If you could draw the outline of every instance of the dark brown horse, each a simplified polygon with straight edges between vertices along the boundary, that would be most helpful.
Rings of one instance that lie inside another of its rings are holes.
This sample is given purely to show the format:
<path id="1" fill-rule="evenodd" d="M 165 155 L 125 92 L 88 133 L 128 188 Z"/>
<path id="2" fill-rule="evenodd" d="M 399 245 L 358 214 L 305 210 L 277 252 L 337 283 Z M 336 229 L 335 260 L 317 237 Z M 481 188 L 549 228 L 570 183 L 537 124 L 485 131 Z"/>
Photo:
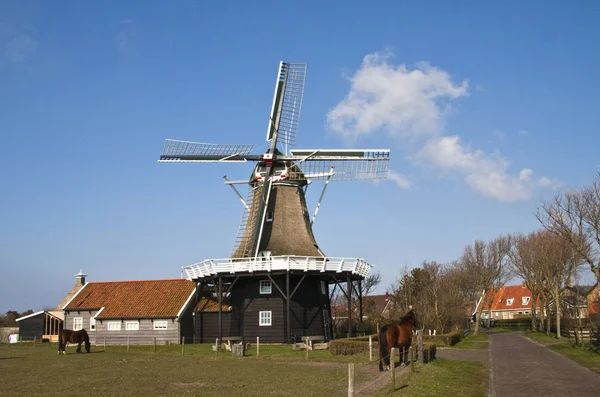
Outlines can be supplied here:
<path id="1" fill-rule="evenodd" d="M 81 344 L 85 342 L 85 349 L 87 353 L 90 353 L 90 344 L 89 337 L 86 331 L 83 329 L 75 331 L 71 330 L 62 329 L 59 333 L 58 342 L 58 354 L 66 354 L 66 350 L 67 343 L 77 343 L 77 348 L 76 352 L 81 354 Z"/>
<path id="2" fill-rule="evenodd" d="M 399 348 L 400 352 L 400 363 L 408 363 L 408 350 L 410 347 L 412 339 L 412 332 L 413 326 L 418 326 L 418 319 L 411 306 L 409 307 L 410 311 L 402 318 L 398 324 L 389 324 L 382 326 L 379 332 L 380 358 L 379 365 L 380 371 L 389 370 L 390 368 L 390 354 L 393 347 Z"/>

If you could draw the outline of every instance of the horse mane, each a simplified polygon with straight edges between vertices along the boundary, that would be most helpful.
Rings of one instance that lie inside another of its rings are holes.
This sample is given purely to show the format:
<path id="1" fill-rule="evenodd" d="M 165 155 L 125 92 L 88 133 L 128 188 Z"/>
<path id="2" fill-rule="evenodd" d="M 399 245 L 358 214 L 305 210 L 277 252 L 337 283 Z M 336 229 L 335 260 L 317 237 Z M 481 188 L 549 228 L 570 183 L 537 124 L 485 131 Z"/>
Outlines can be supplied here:
<path id="1" fill-rule="evenodd" d="M 413 310 L 411 310 L 399 321 L 398 325 L 401 325 L 406 324 L 412 321 L 413 321 L 413 323 L 416 318 L 416 316 Z"/>

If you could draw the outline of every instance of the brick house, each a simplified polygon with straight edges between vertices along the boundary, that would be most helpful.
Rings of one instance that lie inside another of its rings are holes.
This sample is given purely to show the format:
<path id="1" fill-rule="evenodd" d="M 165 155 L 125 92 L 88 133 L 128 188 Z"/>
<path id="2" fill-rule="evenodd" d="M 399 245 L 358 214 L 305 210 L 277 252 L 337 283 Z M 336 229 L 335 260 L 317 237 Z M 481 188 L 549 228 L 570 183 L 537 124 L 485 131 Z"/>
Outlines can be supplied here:
<path id="1" fill-rule="evenodd" d="M 194 282 L 184 279 L 125 281 L 111 282 L 87 282 L 62 307 L 64 314 L 64 328 L 69 329 L 86 329 L 92 343 L 121 344 L 152 344 L 156 338 L 156 343 L 180 343 L 182 337 L 194 338 L 194 310 L 196 306 L 196 286 Z"/>
<path id="2" fill-rule="evenodd" d="M 600 289 L 597 282 L 595 285 L 583 286 L 568 285 L 563 288 L 562 293 L 562 305 L 564 312 L 568 317 L 575 318 L 586 318 L 592 315 L 600 313 L 599 309 Z"/>
<path id="3" fill-rule="evenodd" d="M 489 289 L 478 301 L 475 310 L 473 314 L 480 310 L 480 306 L 483 305 L 483 310 L 481 314 L 481 319 L 487 319 L 491 304 L 491 315 L 494 320 L 506 319 L 510 319 L 532 315 L 532 310 L 533 304 L 531 291 L 524 285 L 516 285 L 514 286 L 504 286 L 499 289 L 492 295 Z M 536 311 L 540 313 L 540 301 L 538 297 L 536 304 Z"/>

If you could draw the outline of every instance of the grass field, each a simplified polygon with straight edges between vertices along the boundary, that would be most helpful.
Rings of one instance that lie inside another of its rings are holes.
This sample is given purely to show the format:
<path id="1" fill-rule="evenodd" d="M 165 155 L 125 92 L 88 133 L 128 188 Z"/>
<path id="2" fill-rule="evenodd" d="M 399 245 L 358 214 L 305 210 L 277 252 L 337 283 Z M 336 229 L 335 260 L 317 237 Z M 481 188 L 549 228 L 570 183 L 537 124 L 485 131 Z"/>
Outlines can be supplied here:
<path id="1" fill-rule="evenodd" d="M 245 396 L 342 396 L 347 395 L 348 361 L 368 363 L 368 356 L 333 356 L 327 351 L 310 352 L 309 360 L 305 361 L 305 351 L 292 351 L 291 346 L 261 346 L 259 359 L 255 355 L 242 358 L 233 358 L 230 352 L 222 352 L 218 358 L 208 345 L 186 345 L 186 354 L 182 356 L 180 346 L 160 346 L 156 355 L 151 347 L 132 347 L 128 353 L 125 347 L 109 346 L 106 352 L 93 345 L 91 354 L 75 354 L 71 347 L 66 356 L 58 356 L 56 345 L 38 345 L 34 348 L 25 344 L 21 346 L 0 345 L 0 381 L 2 385 L 2 396 L 32 395 L 58 396 L 87 394 L 92 395 L 124 395 L 137 396 L 160 395 L 190 395 L 207 396 L 226 395 Z M 358 386 L 379 374 L 376 362 L 357 367 L 356 380 Z"/>
<path id="2" fill-rule="evenodd" d="M 583 366 L 587 367 L 600 374 L 600 353 L 590 351 L 586 346 L 580 347 L 572 345 L 568 338 L 556 339 L 555 333 L 548 337 L 545 333 L 537 332 L 528 332 L 523 335 L 539 343 L 544 345 L 548 348 L 557 352 L 569 358 Z"/>
<path id="3" fill-rule="evenodd" d="M 391 385 L 386 388 L 379 391 L 377 396 L 381 396 L 434 397 L 459 396 L 464 397 L 482 397 L 487 395 L 488 373 L 485 363 L 437 359 L 429 363 L 418 367 L 417 372 L 412 378 L 404 376 L 398 383 L 395 391 L 391 391 Z"/>
<path id="4" fill-rule="evenodd" d="M 113 395 L 146 396 L 150 395 L 173 396 L 178 395 L 213 396 L 225 395 L 246 396 L 347 396 L 348 362 L 355 363 L 355 396 L 388 395 L 391 391 L 390 372 L 379 373 L 377 357 L 370 363 L 368 355 L 334 356 L 327 351 L 310 351 L 308 361 L 304 351 L 295 351 L 287 345 L 264 345 L 260 347 L 260 356 L 256 358 L 256 349 L 250 348 L 244 358 L 232 357 L 230 352 L 221 352 L 217 358 L 210 345 L 186 345 L 184 356 L 179 345 L 158 346 L 155 354 L 152 346 L 132 346 L 128 352 L 124 346 L 108 346 L 107 350 L 92 345 L 92 354 L 76 354 L 73 347 L 68 348 L 66 356 L 58 356 L 56 344 L 38 344 L 34 347 L 26 343 L 22 345 L 0 345 L 0 381 L 2 385 L 2 396 L 32 396 Z M 407 369 L 397 371 L 397 393 L 410 396 L 430 396 L 444 395 L 450 390 L 459 390 L 462 396 L 478 396 L 485 387 L 485 375 L 479 383 L 479 373 L 486 370 L 481 364 L 455 361 L 437 360 L 431 363 L 416 365 L 417 373 L 410 376 Z M 462 391 L 464 380 L 468 376 L 470 386 Z"/>
<path id="5" fill-rule="evenodd" d="M 458 343 L 453 346 L 444 347 L 450 349 L 486 349 L 489 344 L 489 335 L 485 333 L 481 333 L 477 335 L 474 335 L 471 333 L 464 338 Z"/>

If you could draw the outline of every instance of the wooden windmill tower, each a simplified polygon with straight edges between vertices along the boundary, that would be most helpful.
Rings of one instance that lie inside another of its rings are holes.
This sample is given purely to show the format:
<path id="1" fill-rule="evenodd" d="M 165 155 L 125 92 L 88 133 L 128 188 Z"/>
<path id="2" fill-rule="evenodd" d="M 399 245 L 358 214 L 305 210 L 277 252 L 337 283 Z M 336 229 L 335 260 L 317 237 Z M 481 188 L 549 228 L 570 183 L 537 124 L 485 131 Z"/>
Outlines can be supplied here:
<path id="1" fill-rule="evenodd" d="M 351 317 L 351 298 L 353 293 L 362 295 L 359 282 L 370 272 L 371 265 L 360 258 L 327 257 L 315 241 L 312 226 L 326 188 L 330 180 L 352 180 L 386 178 L 390 150 L 343 150 L 315 149 L 286 151 L 289 146 L 295 146 L 302 103 L 307 64 L 280 62 L 267 134 L 268 150 L 262 154 L 252 154 L 253 145 L 230 145 L 201 143 L 166 139 L 159 162 L 257 162 L 249 180 L 233 181 L 226 179 L 225 183 L 232 187 L 244 206 L 244 212 L 231 257 L 226 259 L 211 259 L 184 267 L 188 278 L 198 282 L 200 289 L 208 286 L 216 289 L 219 303 L 218 318 L 209 321 L 217 322 L 218 336 L 239 335 L 249 339 L 258 336 L 264 341 L 285 342 L 306 335 L 324 335 L 327 340 L 332 337 L 330 283 L 340 288 L 348 299 L 348 312 Z M 314 180 L 326 180 L 312 219 L 308 211 L 305 197 L 306 187 Z M 248 185 L 248 194 L 245 200 L 234 186 L 238 184 Z M 223 313 L 222 302 L 224 294 L 228 295 L 231 312 Z M 210 340 L 205 329 L 196 330 Z M 285 147 L 285 152 L 280 151 L 278 145 Z"/>

